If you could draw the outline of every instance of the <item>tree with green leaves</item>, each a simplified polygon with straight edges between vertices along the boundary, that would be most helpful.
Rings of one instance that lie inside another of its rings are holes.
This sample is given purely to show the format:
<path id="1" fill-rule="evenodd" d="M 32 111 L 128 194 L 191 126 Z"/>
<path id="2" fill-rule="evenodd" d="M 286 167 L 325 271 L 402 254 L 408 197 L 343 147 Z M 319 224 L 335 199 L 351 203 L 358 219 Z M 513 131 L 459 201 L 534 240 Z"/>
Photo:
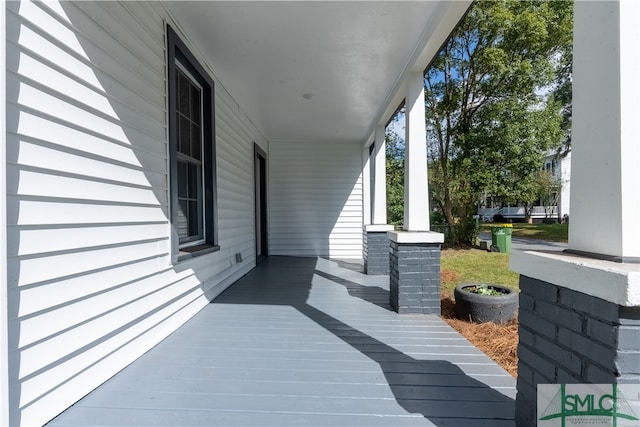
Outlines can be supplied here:
<path id="1" fill-rule="evenodd" d="M 571 51 L 573 20 L 573 3 L 568 1 L 549 1 L 488 0 L 477 2 L 450 37 L 425 73 L 427 136 L 429 147 L 429 180 L 433 199 L 445 218 L 454 244 L 471 240 L 473 219 L 481 193 L 487 192 L 510 204 L 530 203 L 537 198 L 536 172 L 541 168 L 543 156 L 550 150 L 558 149 L 567 136 L 563 125 L 563 99 L 551 95 L 561 84 L 558 79 L 567 68 L 567 56 Z"/>

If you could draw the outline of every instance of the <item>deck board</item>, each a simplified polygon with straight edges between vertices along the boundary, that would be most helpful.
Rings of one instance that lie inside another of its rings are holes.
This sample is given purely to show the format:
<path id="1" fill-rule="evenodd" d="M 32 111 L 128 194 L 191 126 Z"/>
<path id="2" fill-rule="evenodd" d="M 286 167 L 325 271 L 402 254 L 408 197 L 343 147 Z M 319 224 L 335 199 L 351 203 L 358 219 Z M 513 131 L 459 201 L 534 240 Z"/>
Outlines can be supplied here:
<path id="1" fill-rule="evenodd" d="M 50 422 L 50 426 L 108 425 L 113 426 L 231 425 L 366 426 L 513 426 L 515 380 L 439 318 L 431 315 L 397 315 L 388 306 L 388 278 L 378 276 L 368 276 L 326 259 L 271 257 L 235 284 L 181 328 L 127 368 Z"/>

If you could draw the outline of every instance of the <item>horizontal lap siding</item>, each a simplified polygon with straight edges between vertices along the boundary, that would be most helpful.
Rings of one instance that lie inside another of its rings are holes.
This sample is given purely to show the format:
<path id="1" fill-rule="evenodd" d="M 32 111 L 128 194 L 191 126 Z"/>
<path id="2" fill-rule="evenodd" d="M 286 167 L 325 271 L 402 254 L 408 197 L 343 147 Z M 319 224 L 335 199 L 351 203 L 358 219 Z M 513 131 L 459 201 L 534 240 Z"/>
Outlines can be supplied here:
<path id="1" fill-rule="evenodd" d="M 160 6 L 147 3 L 83 2 L 76 4 L 7 2 L 7 131 L 8 255 L 11 415 L 13 424 L 38 425 L 47 421 L 135 359 L 201 309 L 215 293 L 254 265 L 253 141 L 264 142 L 217 81 L 216 104 L 219 251 L 175 266 L 171 264 L 166 132 L 164 19 L 169 19 Z M 235 253 L 243 253 L 244 263 L 235 263 Z"/>
<path id="2" fill-rule="evenodd" d="M 361 145 L 356 143 L 271 142 L 270 146 L 269 169 L 269 224 L 270 228 L 269 245 L 271 254 L 280 255 L 315 256 L 330 256 L 336 258 L 362 258 L 362 212 Z"/>

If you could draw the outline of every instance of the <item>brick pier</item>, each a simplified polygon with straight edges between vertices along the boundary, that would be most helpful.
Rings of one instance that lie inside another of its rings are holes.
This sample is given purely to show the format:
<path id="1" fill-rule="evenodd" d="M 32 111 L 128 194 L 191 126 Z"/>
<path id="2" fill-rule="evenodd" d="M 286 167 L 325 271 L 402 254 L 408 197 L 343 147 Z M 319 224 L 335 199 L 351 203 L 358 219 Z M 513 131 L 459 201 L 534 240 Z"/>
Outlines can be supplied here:
<path id="1" fill-rule="evenodd" d="M 363 252 L 364 270 L 366 274 L 373 275 L 389 275 L 389 240 L 387 233 L 395 228 L 391 225 L 366 225 L 363 229 Z"/>
<path id="2" fill-rule="evenodd" d="M 518 368 L 516 412 L 517 427 L 532 427 L 537 425 L 536 405 L 538 384 L 562 384 L 583 383 L 604 384 L 621 383 L 640 384 L 640 299 L 635 289 L 640 272 L 639 264 L 617 263 L 568 255 L 560 252 L 556 254 L 531 252 L 511 254 L 512 269 L 521 273 L 520 282 Z"/>
<path id="3" fill-rule="evenodd" d="M 425 232 L 389 232 L 390 248 L 389 256 L 390 260 L 390 304 L 399 313 L 413 313 L 440 314 L 440 247 L 443 240 L 443 235 L 439 233 Z"/>

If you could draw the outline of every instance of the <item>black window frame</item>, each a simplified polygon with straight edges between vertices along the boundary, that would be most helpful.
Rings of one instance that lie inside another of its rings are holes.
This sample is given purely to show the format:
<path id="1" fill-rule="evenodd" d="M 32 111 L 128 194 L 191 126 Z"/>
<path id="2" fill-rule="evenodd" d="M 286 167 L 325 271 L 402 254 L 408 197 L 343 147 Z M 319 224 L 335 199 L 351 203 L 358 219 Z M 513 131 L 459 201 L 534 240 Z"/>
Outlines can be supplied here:
<path id="1" fill-rule="evenodd" d="M 214 82 L 205 70 L 172 28 L 167 24 L 168 127 L 169 147 L 169 171 L 170 175 L 169 190 L 170 217 L 172 234 L 172 247 L 178 261 L 218 250 L 217 199 L 216 164 L 215 111 L 215 91 Z M 202 240 L 196 243 L 191 242 L 179 243 L 178 226 L 178 141 L 177 106 L 176 67 L 181 67 L 202 87 L 202 152 L 203 172 L 202 181 L 204 189 L 203 199 L 203 219 L 204 235 Z"/>

